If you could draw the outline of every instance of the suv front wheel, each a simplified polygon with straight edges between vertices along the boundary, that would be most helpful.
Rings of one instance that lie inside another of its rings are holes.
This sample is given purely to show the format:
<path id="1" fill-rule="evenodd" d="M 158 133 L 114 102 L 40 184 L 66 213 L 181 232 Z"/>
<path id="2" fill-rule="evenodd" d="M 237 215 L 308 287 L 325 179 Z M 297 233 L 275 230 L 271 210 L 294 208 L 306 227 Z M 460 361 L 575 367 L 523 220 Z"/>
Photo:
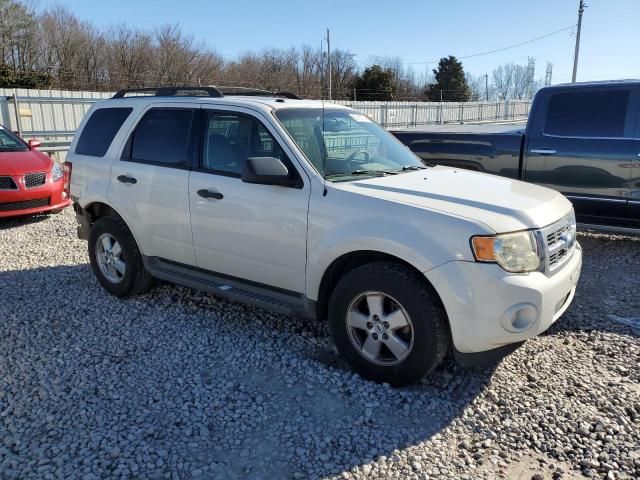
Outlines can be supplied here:
<path id="1" fill-rule="evenodd" d="M 329 312 L 330 329 L 338 349 L 356 371 L 365 378 L 398 386 L 414 382 L 433 370 L 444 359 L 449 343 L 449 331 L 445 314 L 435 293 L 417 274 L 405 266 L 391 262 L 375 262 L 357 268 L 346 274 L 338 283 L 330 299 Z"/>
<path id="2" fill-rule="evenodd" d="M 152 277 L 145 269 L 140 252 L 134 238 L 123 220 L 117 217 L 101 217 L 90 228 L 88 243 L 90 262 L 94 273 L 102 286 L 110 293 L 118 297 L 125 297 L 145 292 L 150 288 Z"/>

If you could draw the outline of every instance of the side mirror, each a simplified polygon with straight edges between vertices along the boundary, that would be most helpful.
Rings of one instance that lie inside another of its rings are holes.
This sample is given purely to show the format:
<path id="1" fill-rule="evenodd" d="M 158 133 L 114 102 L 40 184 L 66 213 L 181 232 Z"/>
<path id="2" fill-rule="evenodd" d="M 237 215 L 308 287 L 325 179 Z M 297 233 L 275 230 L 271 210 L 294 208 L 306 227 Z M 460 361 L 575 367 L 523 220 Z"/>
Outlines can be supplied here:
<path id="1" fill-rule="evenodd" d="M 33 139 L 29 139 L 28 142 L 27 142 L 31 150 L 39 147 L 41 146 L 41 142 L 39 140 Z"/>
<path id="2" fill-rule="evenodd" d="M 244 163 L 242 169 L 241 178 L 243 182 L 248 183 L 271 185 L 289 186 L 293 184 L 289 176 L 289 172 L 287 168 L 280 159 L 273 157 L 248 157 Z"/>

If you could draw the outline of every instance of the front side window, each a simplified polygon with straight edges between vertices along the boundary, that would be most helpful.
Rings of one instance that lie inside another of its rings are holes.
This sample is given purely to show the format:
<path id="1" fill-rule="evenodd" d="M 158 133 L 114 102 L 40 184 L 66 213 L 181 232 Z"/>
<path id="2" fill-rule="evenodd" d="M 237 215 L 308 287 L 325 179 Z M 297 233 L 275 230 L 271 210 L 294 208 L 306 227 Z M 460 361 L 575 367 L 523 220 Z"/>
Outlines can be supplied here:
<path id="1" fill-rule="evenodd" d="M 304 109 L 288 108 L 276 111 L 276 116 L 294 141 L 313 165 L 325 178 L 335 181 L 345 181 L 352 180 L 358 176 L 379 176 L 400 173 L 407 170 L 425 168 L 420 159 L 385 130 L 362 114 L 347 110 L 310 108 Z"/>
<path id="2" fill-rule="evenodd" d="M 75 151 L 77 154 L 98 157 L 103 157 L 107 152 L 115 136 L 131 112 L 133 108 L 102 108 L 93 112 L 82 131 L 79 138 Z"/>
<path id="3" fill-rule="evenodd" d="M 0 126 L 0 152 L 20 152 L 27 151 L 28 148 L 16 135 Z"/>
<path id="4" fill-rule="evenodd" d="M 189 109 L 168 109 L 154 108 L 147 112 L 137 126 L 130 140 L 130 152 L 127 159 L 136 162 L 172 166 L 184 166 L 189 164 L 189 143 L 191 135 L 191 128 L 194 112 Z"/>
<path id="5" fill-rule="evenodd" d="M 286 155 L 278 143 L 267 129 L 256 119 L 250 116 L 233 112 L 216 112 L 207 113 L 203 143 L 202 168 L 213 171 L 237 176 L 241 175 L 243 165 L 247 157 L 275 157 L 288 164 Z M 291 166 L 289 173 L 293 173 Z"/>
<path id="6" fill-rule="evenodd" d="M 549 102 L 545 124 L 544 133 L 551 135 L 578 137 L 600 137 L 617 138 L 624 137 L 629 95 L 629 91 L 625 90 L 570 92 L 553 94 Z"/>

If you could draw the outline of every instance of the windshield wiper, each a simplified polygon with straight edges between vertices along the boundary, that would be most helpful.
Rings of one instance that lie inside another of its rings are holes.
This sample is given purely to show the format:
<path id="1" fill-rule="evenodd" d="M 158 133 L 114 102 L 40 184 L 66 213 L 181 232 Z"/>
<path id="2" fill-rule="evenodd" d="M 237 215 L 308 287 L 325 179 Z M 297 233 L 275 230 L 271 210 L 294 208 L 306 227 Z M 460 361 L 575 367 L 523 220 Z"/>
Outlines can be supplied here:
<path id="1" fill-rule="evenodd" d="M 403 171 L 401 172 L 407 171 L 420 170 L 428 168 L 424 166 L 414 165 L 407 165 L 409 166 L 404 166 L 400 169 L 396 170 L 399 171 Z"/>
<path id="2" fill-rule="evenodd" d="M 331 178 L 343 176 L 371 175 L 382 176 L 389 175 L 393 175 L 399 173 L 397 170 L 376 170 L 359 169 L 349 172 L 342 172 L 329 174 L 325 175 L 325 178 Z"/>

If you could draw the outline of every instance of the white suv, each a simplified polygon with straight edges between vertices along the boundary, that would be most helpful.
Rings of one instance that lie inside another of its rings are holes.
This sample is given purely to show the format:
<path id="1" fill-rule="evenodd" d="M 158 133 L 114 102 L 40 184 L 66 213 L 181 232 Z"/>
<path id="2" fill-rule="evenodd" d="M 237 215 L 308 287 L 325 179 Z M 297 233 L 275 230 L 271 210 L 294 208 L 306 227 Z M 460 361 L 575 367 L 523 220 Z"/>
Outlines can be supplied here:
<path id="1" fill-rule="evenodd" d="M 581 267 L 582 251 L 575 239 L 575 221 L 571 203 L 556 191 L 505 178 L 446 167 L 425 165 L 409 150 L 363 114 L 346 107 L 261 91 L 207 87 L 181 87 L 119 91 L 112 99 L 96 104 L 83 121 L 67 156 L 67 170 L 71 172 L 70 190 L 79 223 L 79 237 L 87 239 L 92 270 L 108 293 L 122 297 L 146 291 L 155 277 L 287 314 L 327 320 L 336 345 L 357 372 L 367 378 L 396 385 L 411 383 L 433 369 L 451 347 L 458 360 L 466 364 L 491 358 L 546 330 L 567 309 L 573 298 Z"/>

